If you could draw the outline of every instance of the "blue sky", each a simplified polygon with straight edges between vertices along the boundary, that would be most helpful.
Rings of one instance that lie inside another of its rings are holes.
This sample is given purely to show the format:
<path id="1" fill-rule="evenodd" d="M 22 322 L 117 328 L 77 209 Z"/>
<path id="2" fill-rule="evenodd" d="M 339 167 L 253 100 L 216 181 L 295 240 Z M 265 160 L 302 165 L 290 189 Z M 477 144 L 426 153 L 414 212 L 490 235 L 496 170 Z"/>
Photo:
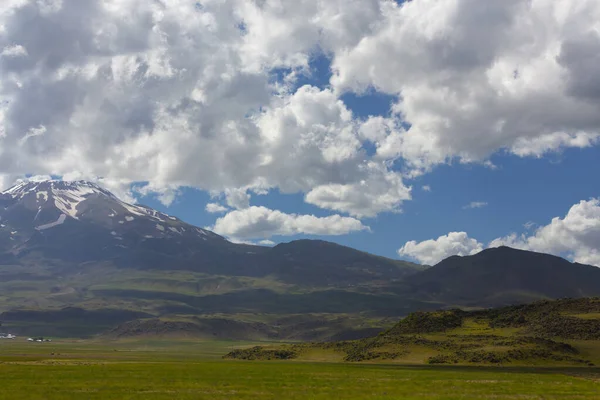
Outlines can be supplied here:
<path id="1" fill-rule="evenodd" d="M 493 158 L 496 169 L 480 165 L 464 165 L 458 164 L 438 167 L 432 172 L 411 182 L 414 188 L 412 201 L 404 203 L 402 213 L 387 213 L 366 221 L 371 228 L 372 232 L 360 232 L 335 237 L 310 235 L 276 236 L 271 239 L 276 242 L 285 242 L 296 239 L 306 238 L 327 240 L 391 258 L 408 258 L 398 256 L 397 251 L 400 246 L 410 240 L 421 241 L 440 236 L 452 231 L 465 231 L 485 242 L 513 232 L 520 233 L 526 232 L 525 223 L 532 222 L 539 226 L 548 224 L 552 218 L 564 215 L 574 203 L 600 195 L 600 179 L 590 179 L 596 170 L 600 170 L 600 147 L 585 149 L 573 149 L 541 158 L 522 158 L 512 155 L 498 155 Z M 208 193 L 193 189 L 184 189 L 182 195 L 168 208 L 151 196 L 140 198 L 140 202 L 199 226 L 211 226 L 217 217 L 204 211 L 204 205 L 212 201 Z M 289 213 L 327 215 L 327 211 L 305 203 L 301 194 L 285 195 L 274 191 L 260 197 L 260 204 Z M 472 209 L 462 208 L 475 201 L 487 202 L 485 207 Z M 431 186 L 431 192 L 423 191 L 422 186 Z"/>
<path id="2" fill-rule="evenodd" d="M 490 2 L 466 0 L 414 0 L 409 2 L 305 0 L 298 2 L 227 0 L 148 2 L 66 1 L 52 3 L 9 1 L 0 14 L 0 156 L 0 186 L 4 188 L 31 175 L 97 181 L 126 201 L 139 201 L 237 241 L 277 243 L 305 237 L 326 239 L 389 257 L 402 257 L 431 265 L 450 255 L 472 255 L 488 247 L 505 245 L 564 256 L 571 260 L 600 266 L 600 197 L 598 180 L 594 175 L 600 161 L 600 31 L 600 3 L 596 0 L 553 0 Z"/>
<path id="3" fill-rule="evenodd" d="M 545 155 L 539 158 L 521 157 L 501 151 L 490 157 L 493 167 L 481 164 L 463 164 L 459 162 L 438 166 L 431 172 L 406 182 L 413 187 L 413 199 L 404 203 L 400 213 L 385 213 L 364 221 L 372 230 L 331 237 L 312 235 L 274 236 L 270 239 L 277 243 L 306 238 L 319 239 L 331 241 L 383 256 L 411 260 L 406 256 L 398 256 L 397 249 L 411 239 L 419 242 L 444 235 L 452 231 L 464 231 L 486 243 L 511 233 L 526 233 L 537 227 L 546 225 L 555 217 L 562 216 L 577 202 L 600 196 L 600 179 L 593 179 L 594 171 L 600 170 L 600 146 L 582 149 L 569 149 Z M 218 216 L 204 211 L 204 205 L 214 201 L 208 193 L 188 188 L 184 190 L 174 203 L 167 207 L 151 196 L 141 197 L 140 201 L 162 211 L 167 212 L 195 225 L 210 227 Z M 388 116 L 395 97 L 369 89 L 367 93 L 359 95 L 349 93 L 341 97 L 348 108 L 360 119 L 375 115 Z M 282 194 L 273 189 L 268 194 L 256 197 L 254 203 L 287 213 L 308 214 L 324 217 L 331 212 L 304 202 L 302 194 Z M 309 85 L 326 88 L 331 75 L 329 59 L 320 53 L 310 61 L 312 76 L 303 75 L 296 86 Z M 486 203 L 476 208 L 466 207 L 475 202 Z M 531 222 L 535 227 L 524 227 Z"/>

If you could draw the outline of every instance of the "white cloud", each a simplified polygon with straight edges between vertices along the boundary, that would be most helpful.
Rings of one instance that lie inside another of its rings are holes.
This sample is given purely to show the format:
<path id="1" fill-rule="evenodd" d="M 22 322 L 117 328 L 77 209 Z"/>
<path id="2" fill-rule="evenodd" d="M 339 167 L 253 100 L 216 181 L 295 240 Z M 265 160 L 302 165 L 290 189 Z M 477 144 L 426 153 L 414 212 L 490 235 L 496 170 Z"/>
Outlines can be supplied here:
<path id="1" fill-rule="evenodd" d="M 257 244 L 252 241 L 240 239 L 232 237 L 228 239 L 230 240 L 229 241 L 236 244 L 241 244 L 255 246 Z"/>
<path id="2" fill-rule="evenodd" d="M 25 56 L 27 55 L 27 51 L 23 46 L 19 45 L 13 45 L 11 46 L 5 46 L 1 53 L 0 51 L 0 56 L 9 57 L 18 57 Z"/>
<path id="3" fill-rule="evenodd" d="M 485 207 L 489 204 L 487 202 L 475 201 L 474 201 L 463 207 L 463 209 L 476 209 Z"/>
<path id="4" fill-rule="evenodd" d="M 567 257 L 576 262 L 593 265 L 600 267 L 600 199 L 596 198 L 578 203 L 572 206 L 564 218 L 556 217 L 549 224 L 539 227 L 532 235 L 512 233 L 504 237 L 495 239 L 488 244 L 488 248 L 492 247 L 507 246 L 520 249 L 546 253 Z M 469 237 L 466 232 L 453 232 L 434 240 L 428 240 L 421 242 L 411 241 L 406 243 L 398 252 L 401 256 L 408 256 L 425 263 L 434 263 L 452 255 L 465 255 L 477 253 L 485 247 L 475 239 Z M 529 223 L 524 225 L 527 230 L 532 229 L 535 224 Z"/>
<path id="5" fill-rule="evenodd" d="M 536 223 L 532 221 L 529 221 L 522 225 L 526 230 L 530 230 L 534 228 L 537 224 Z"/>
<path id="6" fill-rule="evenodd" d="M 572 133 L 558 132 L 540 136 L 532 139 L 528 138 L 518 138 L 510 149 L 513 153 L 520 156 L 531 156 L 540 157 L 551 151 L 558 151 L 568 147 L 581 148 L 589 147 L 594 145 L 600 143 L 600 137 L 597 133 L 581 132 Z"/>
<path id="7" fill-rule="evenodd" d="M 53 179 L 52 178 L 52 177 L 48 175 L 33 175 L 35 176 L 30 176 L 24 179 L 23 180 L 23 181 L 32 182 L 40 182 Z"/>
<path id="8" fill-rule="evenodd" d="M 4 191 L 15 185 L 19 184 L 23 182 L 38 182 L 52 179 L 52 177 L 48 175 L 19 176 L 0 174 L 0 191 Z"/>
<path id="9" fill-rule="evenodd" d="M 156 186 L 153 182 L 140 186 L 134 186 L 133 191 L 143 196 L 155 196 L 157 200 L 167 207 L 171 206 L 175 199 L 178 195 L 179 191 L 176 185 L 172 185 Z"/>
<path id="10" fill-rule="evenodd" d="M 244 209 L 249 207 L 250 196 L 245 188 L 241 188 L 237 189 L 226 189 L 225 191 L 226 201 L 228 206 L 237 209 Z"/>
<path id="11" fill-rule="evenodd" d="M 208 203 L 205 208 L 205 210 L 209 213 L 223 213 L 228 211 L 229 209 L 226 207 L 220 204 L 216 203 Z"/>
<path id="12" fill-rule="evenodd" d="M 28 132 L 19 140 L 19 145 L 21 146 L 25 144 L 30 138 L 33 138 L 38 136 L 42 136 L 46 131 L 46 130 L 45 126 L 41 125 L 39 127 L 35 128 L 30 128 Z"/>
<path id="13" fill-rule="evenodd" d="M 547 225 L 539 227 L 532 235 L 524 235 L 511 234 L 505 237 L 496 239 L 490 243 L 488 247 L 497 247 L 503 245 L 523 249 L 559 255 L 564 255 L 579 263 L 595 265 L 600 267 L 600 199 L 595 198 L 587 201 L 582 201 L 572 206 L 564 218 L 556 217 Z"/>
<path id="14" fill-rule="evenodd" d="M 307 62 L 318 46 L 329 52 L 358 43 L 381 15 L 380 0 L 358 0 L 341 3 L 310 0 L 286 4 L 240 0 L 205 1 L 200 8 L 191 0 L 173 0 L 167 5 L 160 2 L 63 0 L 59 2 L 9 2 L 0 13 L 0 47 L 8 54 L 27 53 L 27 57 L 0 57 L 0 106 L 0 172 L 19 176 L 32 172 L 62 176 L 76 174 L 90 179 L 98 177 L 117 182 L 148 182 L 143 195 L 154 189 L 164 204 L 173 203 L 179 186 L 190 186 L 225 195 L 228 206 L 241 209 L 249 206 L 248 191 L 278 189 L 284 193 L 306 193 L 322 185 L 354 185 L 372 176 L 361 168 L 366 157 L 357 133 L 359 124 L 333 91 L 306 86 L 292 92 L 289 84 L 272 83 L 274 68 L 291 68 L 290 77 L 311 73 Z M 44 127 L 44 134 L 34 138 L 26 133 Z M 400 206 L 398 200 L 382 209 Z M 360 205 L 349 205 L 358 214 Z M 379 176 L 377 186 L 386 184 Z"/>
<path id="15" fill-rule="evenodd" d="M 427 185 L 423 185 L 425 186 L 422 186 L 422 190 L 425 192 L 430 192 L 432 191 L 431 186 Z"/>
<path id="16" fill-rule="evenodd" d="M 253 206 L 242 210 L 235 210 L 218 219 L 213 227 L 207 228 L 219 234 L 243 240 L 247 239 L 266 238 L 277 235 L 288 236 L 301 234 L 318 235 L 341 235 L 370 229 L 358 220 L 353 218 L 336 215 L 325 217 L 318 217 L 310 215 L 287 214 L 277 210 L 273 210 L 263 207 Z"/>
<path id="17" fill-rule="evenodd" d="M 446 235 L 440 237 L 434 240 L 427 240 L 422 242 L 410 241 L 406 243 L 403 247 L 398 250 L 398 254 L 402 256 L 406 256 L 425 264 L 432 265 L 436 264 L 446 258 L 453 255 L 458 255 L 463 256 L 475 254 L 483 250 L 483 245 L 473 238 L 470 238 L 466 232 L 451 232 Z"/>
<path id="18" fill-rule="evenodd" d="M 490 3 L 473 0 L 414 0 L 401 5 L 389 0 L 301 1 L 206 0 L 200 7 L 194 1 L 76 0 L 46 1 L 3 0 L 0 15 L 0 173 L 13 178 L 31 173 L 96 179 L 100 177 L 128 198 L 134 197 L 126 187 L 133 182 L 147 182 L 146 192 L 155 191 L 162 202 L 172 204 L 182 185 L 223 194 L 228 205 L 241 209 L 249 207 L 248 193 L 269 190 L 304 194 L 308 203 L 361 218 L 401 210 L 403 202 L 410 199 L 410 188 L 392 165 L 406 166 L 405 176 L 412 177 L 456 156 L 463 162 L 482 161 L 502 148 L 521 156 L 537 156 L 569 147 L 585 147 L 597 144 L 600 136 L 600 81 L 597 70 L 600 41 L 600 3 L 594 0 L 509 0 Z M 371 87 L 399 98 L 388 118 L 357 119 L 339 98 L 344 91 L 361 92 Z M 332 86 L 321 89 L 307 85 L 296 90 L 292 84 L 300 75 L 311 75 L 308 59 L 320 50 L 333 59 Z M 284 71 L 284 80 L 273 83 L 273 75 Z M 366 151 L 374 144 L 376 153 Z"/>
<path id="19" fill-rule="evenodd" d="M 600 79 L 596 69 L 600 59 L 600 30 L 597 23 L 600 17 L 600 3 L 595 0 L 582 0 L 574 3 L 570 0 L 513 0 L 490 2 L 471 0 L 442 1 L 416 0 L 399 5 L 387 1 L 374 33 L 367 35 L 355 46 L 335 54 L 333 84 L 337 91 L 360 91 L 372 86 L 383 92 L 400 96 L 400 101 L 395 106 L 396 118 L 409 124 L 408 130 L 393 128 L 378 143 L 378 152 L 391 156 L 402 157 L 417 170 L 424 170 L 457 156 L 462 162 L 481 161 L 502 148 L 521 156 L 534 156 L 568 147 L 585 147 L 597 144 L 600 138 L 600 115 L 596 112 L 600 99 Z M 398 127 L 399 123 L 392 121 L 386 125 Z"/>
<path id="20" fill-rule="evenodd" d="M 258 242 L 259 245 L 266 246 L 275 246 L 276 244 L 276 243 L 270 240 L 262 240 Z"/>
<path id="21" fill-rule="evenodd" d="M 365 179 L 355 183 L 347 184 L 328 184 L 315 187 L 305 196 L 305 201 L 320 207 L 348 213 L 359 218 L 366 217 L 372 217 L 381 212 L 397 212 L 402 202 L 411 198 L 411 188 L 404 185 L 399 174 L 388 171 L 383 167 L 374 163 L 368 163 L 361 169 L 367 172 Z"/>

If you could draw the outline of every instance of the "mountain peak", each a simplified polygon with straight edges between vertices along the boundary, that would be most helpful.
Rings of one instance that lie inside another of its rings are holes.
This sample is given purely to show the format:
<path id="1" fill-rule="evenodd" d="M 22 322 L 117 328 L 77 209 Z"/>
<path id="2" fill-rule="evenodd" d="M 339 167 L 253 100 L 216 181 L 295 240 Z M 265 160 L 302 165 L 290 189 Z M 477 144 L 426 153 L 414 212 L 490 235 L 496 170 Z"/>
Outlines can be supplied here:
<path id="1" fill-rule="evenodd" d="M 532 299 L 547 298 L 576 297 L 597 295 L 600 282 L 600 269 L 587 265 L 575 264 L 561 257 L 503 246 L 496 248 L 491 248 L 474 255 L 459 257 L 454 256 L 446 259 L 418 275 L 410 278 L 412 283 L 419 291 L 426 292 L 436 301 L 450 301 L 465 305 L 482 305 L 529 301 Z"/>
<path id="2" fill-rule="evenodd" d="M 37 221 L 41 213 L 50 214 L 59 213 L 56 217 L 78 219 L 90 208 L 82 206 L 87 200 L 95 200 L 96 206 L 110 204 L 128 209 L 131 213 L 143 215 L 142 208 L 124 203 L 110 192 L 94 183 L 86 181 L 74 181 L 46 180 L 44 181 L 37 181 L 21 182 L 2 193 L 2 200 L 6 203 L 19 204 L 26 209 L 37 213 L 34 219 Z"/>
<path id="3" fill-rule="evenodd" d="M 543 258 L 549 260 L 561 260 L 567 263 L 571 262 L 562 257 L 550 254 L 542 253 L 529 250 L 515 248 L 507 246 L 500 246 L 498 247 L 488 248 L 472 256 L 468 256 L 466 257 L 489 258 L 509 258 L 513 257 L 524 258 Z M 447 260 L 444 260 L 439 263 L 442 263 Z"/>
<path id="4" fill-rule="evenodd" d="M 95 183 L 87 181 L 46 180 L 40 181 L 21 182 L 0 194 L 0 234 L 8 232 L 8 239 L 13 248 L 31 239 L 37 231 L 47 236 L 53 234 L 59 227 L 62 232 L 70 225 L 72 232 L 81 232 L 82 230 L 99 229 L 117 246 L 123 246 L 127 237 L 136 237 L 140 240 L 159 239 L 172 237 L 180 240 L 184 237 L 194 236 L 202 240 L 223 238 L 211 232 L 185 223 L 177 218 L 144 206 L 129 204 L 117 198 L 114 194 Z M 74 227 L 75 222 L 82 226 Z"/>
<path id="5" fill-rule="evenodd" d="M 9 197 L 15 200 L 19 200 L 32 194 L 46 202 L 50 198 L 50 194 L 54 197 L 71 199 L 66 202 L 71 203 L 75 201 L 80 200 L 90 195 L 94 194 L 108 197 L 112 199 L 118 199 L 112 193 L 96 184 L 91 182 L 82 180 L 78 181 L 46 180 L 42 181 L 28 181 L 21 182 L 2 192 L 3 197 Z M 66 214 L 73 216 L 72 213 L 67 211 Z"/>
<path id="6" fill-rule="evenodd" d="M 21 181 L 3 192 L 1 193 L 14 195 L 23 193 L 34 190 L 39 190 L 39 188 L 52 188 L 62 190 L 75 190 L 79 188 L 87 188 L 109 194 L 110 193 L 95 183 L 83 180 L 72 181 L 58 180 L 51 179 L 49 180 L 27 181 Z"/>

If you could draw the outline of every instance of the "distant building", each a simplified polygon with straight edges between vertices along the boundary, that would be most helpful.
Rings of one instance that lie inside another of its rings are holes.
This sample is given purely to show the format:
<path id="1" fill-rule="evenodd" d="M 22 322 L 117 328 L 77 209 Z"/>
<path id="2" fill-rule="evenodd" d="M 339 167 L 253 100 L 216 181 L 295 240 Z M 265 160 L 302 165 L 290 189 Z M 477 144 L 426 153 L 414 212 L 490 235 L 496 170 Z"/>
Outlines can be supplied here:
<path id="1" fill-rule="evenodd" d="M 37 337 L 31 338 L 31 337 L 27 339 L 27 341 L 32 342 L 51 342 L 51 340 L 50 339 L 46 339 L 43 337 Z"/>
<path id="2" fill-rule="evenodd" d="M 16 337 L 17 336 L 7 333 L 0 333 L 0 339 L 15 339 Z"/>

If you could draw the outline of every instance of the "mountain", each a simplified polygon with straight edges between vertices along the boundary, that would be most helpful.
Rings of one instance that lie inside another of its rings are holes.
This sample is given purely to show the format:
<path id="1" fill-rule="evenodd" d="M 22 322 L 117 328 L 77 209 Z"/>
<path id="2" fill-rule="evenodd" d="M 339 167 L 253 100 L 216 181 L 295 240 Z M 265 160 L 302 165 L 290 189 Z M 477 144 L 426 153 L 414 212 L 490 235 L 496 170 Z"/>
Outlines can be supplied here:
<path id="1" fill-rule="evenodd" d="M 452 256 L 424 271 L 407 279 L 412 291 L 421 297 L 450 304 L 474 306 L 495 306 L 542 299 L 594 296 L 600 295 L 600 268 L 570 262 L 557 256 L 503 247 L 486 249 L 475 255 L 462 257 Z"/>
<path id="2" fill-rule="evenodd" d="M 474 256 L 449 258 L 430 268 L 403 261 L 388 259 L 329 242 L 316 240 L 299 240 L 268 247 L 232 243 L 223 237 L 147 207 L 126 203 L 95 183 L 51 181 L 21 183 L 0 194 L 0 319 L 21 333 L 43 335 L 86 336 L 121 327 L 112 333 L 121 336 L 134 332 L 163 333 L 181 328 L 192 334 L 238 337 L 246 332 L 254 338 L 260 334 L 269 339 L 318 339 L 338 337 L 356 337 L 385 326 L 389 318 L 398 318 L 414 311 L 459 306 L 478 308 L 553 298 L 600 295 L 600 268 L 571 263 L 559 257 L 506 248 L 488 249 Z"/>
<path id="3" fill-rule="evenodd" d="M 325 286 L 338 283 L 361 282 L 371 279 L 396 279 L 417 271 L 414 264 L 386 259 L 327 242 L 304 240 L 276 246 L 272 248 L 232 243 L 212 232 L 186 223 L 176 218 L 144 206 L 128 204 L 94 183 L 86 182 L 43 181 L 18 184 L 0 194 L 0 247 L 3 262 L 25 260 L 34 256 L 69 263 L 109 262 L 124 268 L 184 270 L 214 274 L 242 276 L 260 276 L 275 275 L 284 277 L 290 283 L 308 283 Z"/>
<path id="4" fill-rule="evenodd" d="M 18 184 L 0 194 L 0 311 L 11 311 L 5 317 L 29 326 L 42 319 L 38 314 L 20 311 L 52 310 L 57 320 L 70 321 L 64 328 L 69 331 L 79 316 L 86 315 L 85 324 L 92 320 L 102 320 L 105 328 L 113 309 L 114 323 L 121 323 L 125 311 L 139 312 L 149 317 L 204 315 L 223 313 L 239 318 L 239 314 L 262 313 L 279 316 L 292 314 L 373 312 L 381 314 L 399 315 L 410 302 L 394 302 L 392 294 L 382 293 L 382 287 L 419 272 L 421 267 L 411 263 L 383 258 L 332 243 L 315 240 L 303 240 L 280 244 L 272 248 L 233 243 L 218 235 L 147 207 L 126 203 L 96 184 L 84 181 L 70 182 L 52 180 Z"/>
<path id="5" fill-rule="evenodd" d="M 129 265 L 145 265 L 162 262 L 164 257 L 175 254 L 183 258 L 199 248 L 218 249 L 231 246 L 224 238 L 209 231 L 186 224 L 178 219 L 145 207 L 125 203 L 109 192 L 90 182 L 43 181 L 18 184 L 0 194 L 0 248 L 4 253 L 3 259 L 22 259 L 32 254 L 40 254 L 44 257 L 71 262 L 84 262 L 104 260 L 118 260 Z M 148 253 L 161 255 L 157 258 L 149 257 Z"/>

